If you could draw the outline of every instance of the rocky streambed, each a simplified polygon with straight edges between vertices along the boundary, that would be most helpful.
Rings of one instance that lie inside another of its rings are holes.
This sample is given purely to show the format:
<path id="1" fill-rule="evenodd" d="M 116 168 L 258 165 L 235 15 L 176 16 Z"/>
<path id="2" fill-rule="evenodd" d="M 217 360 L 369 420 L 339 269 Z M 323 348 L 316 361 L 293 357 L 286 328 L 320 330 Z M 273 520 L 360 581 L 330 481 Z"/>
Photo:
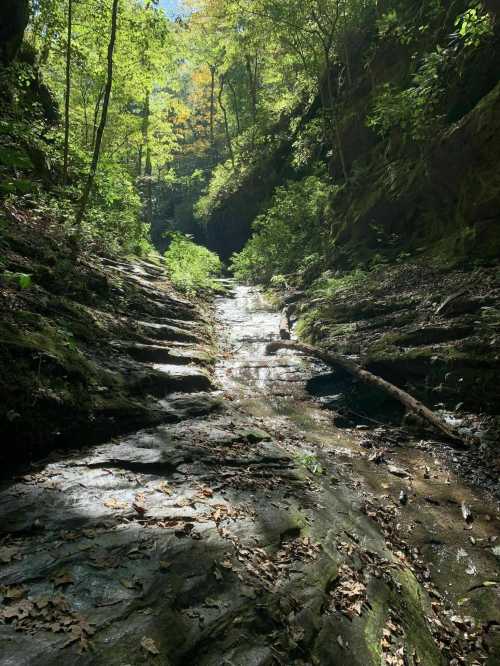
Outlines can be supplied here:
<path id="1" fill-rule="evenodd" d="M 216 300 L 220 345 L 213 390 L 156 397 L 166 409 L 177 410 L 172 420 L 92 448 L 56 454 L 2 484 L 0 495 L 0 664 L 56 664 L 69 659 L 76 664 L 192 664 L 200 665 L 337 664 L 499 664 L 500 658 L 499 508 L 492 495 L 465 484 L 455 470 L 456 453 L 428 437 L 416 438 L 392 426 L 335 428 L 332 415 L 310 388 L 319 381 L 336 386 L 331 370 L 287 351 L 267 358 L 264 346 L 278 334 L 279 318 L 257 289 L 235 285 L 231 293 Z M 149 320 L 148 340 L 126 341 L 130 353 L 146 368 L 160 364 L 153 347 L 167 347 L 163 322 Z M 203 334 L 186 342 L 194 354 L 203 352 Z"/>

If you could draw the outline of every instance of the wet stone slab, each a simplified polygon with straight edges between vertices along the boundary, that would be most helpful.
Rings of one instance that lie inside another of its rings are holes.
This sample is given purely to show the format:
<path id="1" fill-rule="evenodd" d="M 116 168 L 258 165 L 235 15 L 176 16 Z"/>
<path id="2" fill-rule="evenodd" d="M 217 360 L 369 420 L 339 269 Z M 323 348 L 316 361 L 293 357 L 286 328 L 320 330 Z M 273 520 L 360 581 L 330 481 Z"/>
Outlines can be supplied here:
<path id="1" fill-rule="evenodd" d="M 234 297 L 221 300 L 218 313 L 228 327 L 224 358 L 216 371 L 223 393 L 169 396 L 168 403 L 178 422 L 144 430 L 88 450 L 55 456 L 0 489 L 0 665 L 53 665 L 69 660 L 75 664 L 129 665 L 142 664 L 190 664 L 203 666 L 306 665 L 452 664 L 498 664 L 498 574 L 489 539 L 498 531 L 498 516 L 493 505 L 489 521 L 473 491 L 467 497 L 476 517 L 471 530 L 460 516 L 460 507 L 445 501 L 451 497 L 456 502 L 463 488 L 446 494 L 445 465 L 423 448 L 415 456 L 386 430 L 372 440 L 376 448 L 385 443 L 387 463 L 370 462 L 373 451 L 362 446 L 372 433 L 334 429 L 330 415 L 308 398 L 304 384 L 318 369 L 291 355 L 267 365 L 261 341 L 239 350 L 244 335 L 260 340 L 273 337 L 279 318 L 252 289 L 237 287 Z M 471 579 L 459 561 L 450 566 L 454 547 L 463 547 L 480 567 L 480 575 Z M 298 384 L 299 391 L 277 398 L 280 385 Z M 390 464 L 408 470 L 409 479 L 391 475 Z M 402 487 L 407 490 L 408 502 L 404 507 L 397 501 Z M 439 505 L 426 504 L 431 485 Z M 274 369 L 262 378 L 249 370 Z M 452 590 L 444 572 L 449 566 L 453 580 Z M 468 582 L 484 584 L 470 592 Z M 304 383 L 288 381 L 297 373 Z"/>

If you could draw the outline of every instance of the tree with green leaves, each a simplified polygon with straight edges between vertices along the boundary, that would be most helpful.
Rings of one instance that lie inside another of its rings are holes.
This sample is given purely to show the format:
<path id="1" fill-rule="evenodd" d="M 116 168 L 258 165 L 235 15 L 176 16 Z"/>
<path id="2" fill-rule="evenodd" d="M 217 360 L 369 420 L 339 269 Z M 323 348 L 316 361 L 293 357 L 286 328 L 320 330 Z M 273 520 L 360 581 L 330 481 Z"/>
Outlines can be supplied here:
<path id="1" fill-rule="evenodd" d="M 95 178 L 98 166 L 103 135 L 105 130 L 112 87 L 113 79 L 113 58 L 116 39 L 119 0 L 113 0 L 111 24 L 108 49 L 107 68 L 107 75 L 104 93 L 100 123 L 97 129 L 93 155 L 89 173 L 86 182 L 76 217 L 76 221 L 77 227 L 80 227 L 85 214 L 89 198 Z"/>

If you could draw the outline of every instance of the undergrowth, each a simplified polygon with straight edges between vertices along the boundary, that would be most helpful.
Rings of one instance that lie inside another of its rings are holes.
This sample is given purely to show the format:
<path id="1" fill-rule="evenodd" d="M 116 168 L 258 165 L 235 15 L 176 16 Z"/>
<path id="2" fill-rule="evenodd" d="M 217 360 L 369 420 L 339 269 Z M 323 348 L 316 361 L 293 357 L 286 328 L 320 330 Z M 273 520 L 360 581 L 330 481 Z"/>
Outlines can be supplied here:
<path id="1" fill-rule="evenodd" d="M 169 276 L 176 287 L 186 293 L 192 295 L 203 290 L 217 290 L 218 286 L 214 278 L 221 274 L 222 263 L 219 257 L 208 249 L 193 242 L 189 237 L 178 232 L 170 233 L 171 243 L 164 256 Z"/>

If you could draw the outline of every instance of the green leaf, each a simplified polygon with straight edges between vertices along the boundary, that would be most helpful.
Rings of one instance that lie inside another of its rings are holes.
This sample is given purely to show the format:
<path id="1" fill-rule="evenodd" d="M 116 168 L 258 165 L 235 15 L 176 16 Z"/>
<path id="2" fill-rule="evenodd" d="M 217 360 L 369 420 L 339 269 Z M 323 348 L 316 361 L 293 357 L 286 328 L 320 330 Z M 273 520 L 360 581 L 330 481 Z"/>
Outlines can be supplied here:
<path id="1" fill-rule="evenodd" d="M 27 289 L 31 287 L 32 283 L 32 279 L 30 275 L 29 274 L 19 273 L 17 276 L 18 283 L 21 289 Z"/>

